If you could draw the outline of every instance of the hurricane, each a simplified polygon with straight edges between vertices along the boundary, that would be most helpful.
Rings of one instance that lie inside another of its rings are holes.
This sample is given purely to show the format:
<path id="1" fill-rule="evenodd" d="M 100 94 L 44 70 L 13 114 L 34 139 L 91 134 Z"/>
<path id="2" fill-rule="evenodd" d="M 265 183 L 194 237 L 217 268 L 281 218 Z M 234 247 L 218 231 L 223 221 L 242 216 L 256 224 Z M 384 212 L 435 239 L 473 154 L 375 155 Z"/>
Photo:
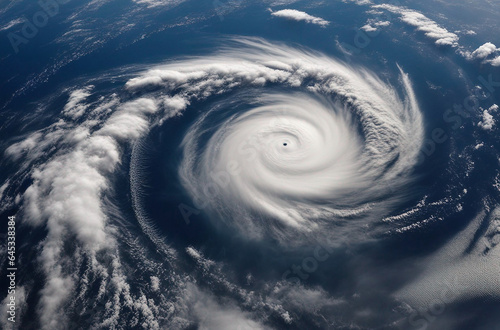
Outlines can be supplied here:
<path id="1" fill-rule="evenodd" d="M 218 213 L 218 219 L 256 238 L 270 232 L 275 238 L 289 239 L 294 235 L 327 231 L 331 238 L 366 224 L 373 225 L 366 214 L 382 214 L 387 205 L 402 197 L 391 194 L 412 180 L 412 169 L 417 163 L 423 138 L 422 117 L 409 80 L 404 72 L 400 71 L 400 90 L 384 82 L 365 69 L 352 67 L 324 55 L 272 44 L 259 40 L 238 40 L 244 48 L 227 49 L 213 57 L 191 60 L 187 63 L 174 63 L 152 75 L 159 77 L 172 75 L 181 76 L 201 75 L 201 81 L 196 83 L 205 87 L 197 93 L 205 96 L 207 86 L 217 86 L 221 91 L 247 84 L 256 90 L 237 94 L 228 100 L 220 101 L 192 126 L 182 142 L 184 154 L 179 173 L 186 188 L 200 207 Z M 259 93 L 258 89 L 267 85 L 280 91 Z M 171 71 L 179 67 L 187 67 L 189 71 Z M 232 219 L 244 219 L 235 224 Z M 241 109 L 235 114 L 233 109 Z"/>
<path id="2" fill-rule="evenodd" d="M 49 0 L 31 4 L 19 0 L 0 8 L 0 45 L 0 259 L 0 300 L 3 310 L 0 320 L 1 329 L 230 329 L 409 329 L 464 330 L 497 329 L 500 291 L 500 169 L 499 135 L 500 42 L 493 32 L 500 7 L 490 1 L 373 2 L 368 0 L 347 0 L 328 2 L 272 1 L 218 1 L 210 2 L 146 0 L 124 2 L 75 0 L 66 2 Z"/>

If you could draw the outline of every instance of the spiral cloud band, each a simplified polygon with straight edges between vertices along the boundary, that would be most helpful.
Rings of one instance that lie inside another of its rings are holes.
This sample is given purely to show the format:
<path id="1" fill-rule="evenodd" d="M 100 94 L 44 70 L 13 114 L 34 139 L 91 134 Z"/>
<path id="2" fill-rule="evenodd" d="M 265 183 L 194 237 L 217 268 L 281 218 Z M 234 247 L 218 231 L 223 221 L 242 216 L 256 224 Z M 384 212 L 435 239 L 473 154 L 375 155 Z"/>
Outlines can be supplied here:
<path id="1" fill-rule="evenodd" d="M 336 227 L 339 234 L 346 230 L 345 221 L 353 222 L 348 228 L 361 228 L 367 226 L 368 215 L 380 214 L 394 199 L 391 192 L 411 180 L 411 171 L 416 163 L 423 132 L 421 115 L 408 78 L 401 70 L 401 93 L 366 70 L 354 68 L 318 53 L 314 53 L 252 39 L 238 40 L 239 47 L 229 47 L 217 55 L 170 64 L 127 82 L 130 89 L 147 85 L 166 86 L 179 92 L 167 101 L 184 107 L 192 101 L 247 86 L 245 93 L 232 92 L 230 100 L 219 102 L 190 128 L 183 141 L 184 157 L 179 169 L 183 185 L 193 198 L 196 206 L 208 210 L 215 221 L 238 229 L 247 236 L 255 238 L 268 234 L 279 239 L 289 238 L 296 234 L 316 233 Z M 267 89 L 276 88 L 275 92 L 259 94 L 259 88 L 265 85 Z"/>

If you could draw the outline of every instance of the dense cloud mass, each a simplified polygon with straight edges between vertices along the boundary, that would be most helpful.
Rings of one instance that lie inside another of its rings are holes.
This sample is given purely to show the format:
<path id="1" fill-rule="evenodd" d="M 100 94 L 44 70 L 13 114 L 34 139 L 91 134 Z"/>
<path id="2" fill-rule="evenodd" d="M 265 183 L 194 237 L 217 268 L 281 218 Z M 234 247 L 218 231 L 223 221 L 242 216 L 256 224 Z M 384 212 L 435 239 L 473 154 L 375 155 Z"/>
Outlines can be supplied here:
<path id="1" fill-rule="evenodd" d="M 208 113 L 194 125 L 183 141 L 184 159 L 179 170 L 183 183 L 194 199 L 211 210 L 226 213 L 222 219 L 243 219 L 229 225 L 239 228 L 249 236 L 262 237 L 266 232 L 281 239 L 290 239 L 296 234 L 310 233 L 314 237 L 328 229 L 337 227 L 339 239 L 343 232 L 340 228 L 344 222 L 352 222 L 352 228 L 356 228 L 366 221 L 367 215 L 383 212 L 375 200 L 410 180 L 409 171 L 416 162 L 422 136 L 422 124 L 419 110 L 408 80 L 403 74 L 406 100 L 399 100 L 394 90 L 367 71 L 355 71 L 334 60 L 284 47 L 278 48 L 269 44 L 248 41 L 255 48 L 236 52 L 232 50 L 213 58 L 173 64 L 158 71 L 151 72 L 134 82 L 138 84 L 152 76 L 183 77 L 198 76 L 186 88 L 200 90 L 197 86 L 203 84 L 203 93 L 213 85 L 226 86 L 228 80 L 232 86 L 249 83 L 256 86 L 277 83 L 297 88 L 307 82 L 306 88 L 314 94 L 310 96 L 298 94 L 264 94 L 250 102 L 244 96 L 240 102 L 244 104 L 253 103 L 253 109 L 222 121 L 220 130 L 213 132 L 203 150 L 199 150 L 201 134 L 206 138 L 207 122 L 218 115 L 215 110 Z M 221 108 L 237 107 L 238 99 L 232 98 L 230 104 L 222 104 Z M 362 127 L 363 135 L 354 134 L 358 125 Z M 255 220 L 262 216 L 270 220 Z"/>
<path id="2" fill-rule="evenodd" d="M 444 28 L 440 26 L 435 22 L 419 12 L 409 9 L 392 5 L 384 4 L 380 5 L 375 5 L 371 8 L 379 9 L 383 9 L 399 15 L 401 16 L 401 21 L 409 25 L 414 27 L 419 31 L 424 32 L 427 37 L 435 40 L 435 45 L 446 46 L 450 46 L 454 47 L 458 46 L 459 37 L 454 33 L 450 32 Z"/>
<path id="3" fill-rule="evenodd" d="M 301 21 L 322 26 L 325 26 L 329 24 L 329 22 L 323 19 L 318 17 L 312 16 L 304 12 L 292 9 L 284 9 L 274 12 L 272 12 L 271 15 L 291 20 L 297 21 Z"/>

